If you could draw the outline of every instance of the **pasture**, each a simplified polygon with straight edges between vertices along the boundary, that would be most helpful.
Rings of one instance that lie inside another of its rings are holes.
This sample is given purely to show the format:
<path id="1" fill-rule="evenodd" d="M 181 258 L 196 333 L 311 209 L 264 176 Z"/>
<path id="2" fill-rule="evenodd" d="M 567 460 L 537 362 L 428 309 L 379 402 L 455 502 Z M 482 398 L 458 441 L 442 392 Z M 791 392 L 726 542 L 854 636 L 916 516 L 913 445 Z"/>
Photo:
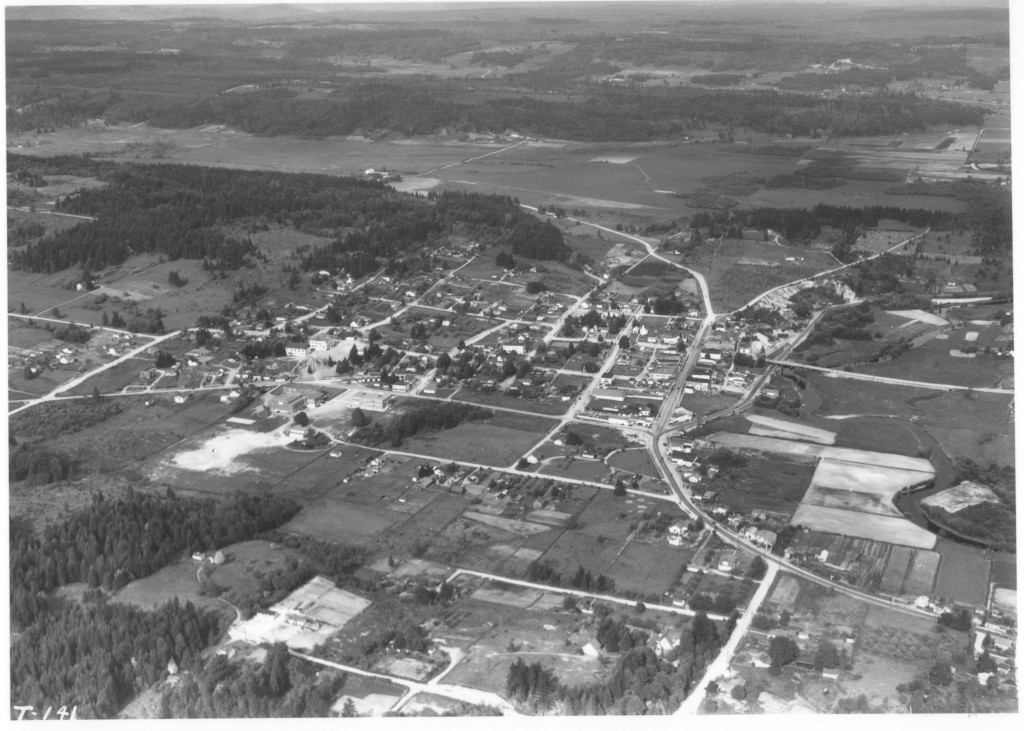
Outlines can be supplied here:
<path id="1" fill-rule="evenodd" d="M 435 457 L 491 466 L 506 467 L 514 464 L 540 440 L 543 435 L 555 425 L 550 419 L 496 411 L 494 416 L 485 420 L 464 423 L 452 429 L 416 436 L 404 441 L 399 450 Z"/>
<path id="2" fill-rule="evenodd" d="M 974 605 L 978 607 L 984 606 L 988 597 L 991 562 L 981 549 L 956 542 L 946 538 L 940 538 L 936 545 L 936 550 L 941 556 L 934 591 L 937 596 Z"/>
<path id="3" fill-rule="evenodd" d="M 936 535 L 902 518 L 802 503 L 791 518 L 791 524 L 826 533 L 864 538 L 929 550 L 935 546 Z"/>
<path id="4" fill-rule="evenodd" d="M 727 468 L 713 479 L 706 482 L 703 487 L 716 491 L 718 501 L 736 512 L 748 513 L 753 510 L 763 510 L 791 514 L 806 492 L 815 471 L 815 459 L 801 456 L 765 455 L 750 455 L 745 458 L 743 467 Z"/>

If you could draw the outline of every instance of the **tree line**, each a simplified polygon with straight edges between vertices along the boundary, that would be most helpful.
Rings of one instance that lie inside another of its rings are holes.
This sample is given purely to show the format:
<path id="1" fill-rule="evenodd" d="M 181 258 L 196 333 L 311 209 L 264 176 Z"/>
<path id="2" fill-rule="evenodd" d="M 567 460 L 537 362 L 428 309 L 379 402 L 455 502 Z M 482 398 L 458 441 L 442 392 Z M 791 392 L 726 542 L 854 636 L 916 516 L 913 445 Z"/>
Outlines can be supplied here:
<path id="1" fill-rule="evenodd" d="M 190 601 L 182 605 L 176 599 L 151 612 L 120 604 L 81 604 L 55 599 L 52 607 L 26 626 L 10 647 L 10 674 L 12 699 L 21 705 L 33 705 L 38 712 L 48 707 L 76 706 L 80 718 L 112 718 L 122 706 L 140 692 L 166 676 L 168 663 L 172 660 L 181 667 L 193 667 L 200 653 L 220 632 L 219 619 L 215 614 L 199 610 Z"/>
<path id="2" fill-rule="evenodd" d="M 360 428 L 353 436 L 354 441 L 372 446 L 387 442 L 394 446 L 399 446 L 406 439 L 414 436 L 419 433 L 451 429 L 465 422 L 487 419 L 494 415 L 491 410 L 469 404 L 445 402 L 411 408 L 403 412 L 385 424 L 375 423 Z"/>
<path id="3" fill-rule="evenodd" d="M 188 674 L 161 696 L 158 717 L 163 719 L 228 718 L 294 718 L 327 717 L 331 715 L 331 705 L 344 686 L 346 676 L 342 673 L 328 670 L 323 672 L 319 666 L 290 655 L 287 646 L 281 641 L 271 646 L 262 663 L 231 662 L 223 655 L 213 655 L 195 672 Z"/>
<path id="4" fill-rule="evenodd" d="M 547 711 L 557 703 L 564 715 L 636 715 L 673 713 L 720 650 L 723 640 L 716 625 L 702 612 L 698 612 L 689 624 L 681 629 L 678 645 L 661 657 L 644 643 L 628 648 L 622 648 L 610 677 L 605 681 L 571 686 L 562 683 L 554 672 L 537 662 L 528 665 L 521 657 L 510 666 L 506 679 L 506 692 L 511 700 L 531 710 Z M 736 624 L 734 618 L 727 627 L 730 633 Z M 607 652 L 616 652 L 606 645 Z"/>
<path id="5" fill-rule="evenodd" d="M 72 582 L 86 582 L 91 586 L 114 591 L 135 579 L 150 575 L 186 552 L 210 550 L 250 538 L 284 523 L 298 512 L 299 506 L 291 500 L 275 496 L 237 494 L 224 502 L 179 498 L 170 492 L 165 496 L 132 492 L 124 497 L 112 499 L 96 494 L 91 504 L 61 522 L 48 526 L 40 536 L 22 534 L 17 540 L 12 536 L 10 559 L 11 573 L 11 618 L 16 625 L 33 623 L 37 619 L 42 605 L 40 594 Z"/>

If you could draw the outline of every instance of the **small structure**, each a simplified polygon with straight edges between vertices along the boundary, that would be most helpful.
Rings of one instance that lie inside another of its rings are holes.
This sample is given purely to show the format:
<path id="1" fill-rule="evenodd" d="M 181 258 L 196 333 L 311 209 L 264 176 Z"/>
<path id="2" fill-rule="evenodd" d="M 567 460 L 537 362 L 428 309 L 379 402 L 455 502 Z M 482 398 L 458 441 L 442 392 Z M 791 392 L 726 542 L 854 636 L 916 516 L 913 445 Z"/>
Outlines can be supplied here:
<path id="1" fill-rule="evenodd" d="M 222 565 L 225 561 L 225 553 L 221 550 L 217 550 L 213 557 L 212 561 L 214 565 Z"/>

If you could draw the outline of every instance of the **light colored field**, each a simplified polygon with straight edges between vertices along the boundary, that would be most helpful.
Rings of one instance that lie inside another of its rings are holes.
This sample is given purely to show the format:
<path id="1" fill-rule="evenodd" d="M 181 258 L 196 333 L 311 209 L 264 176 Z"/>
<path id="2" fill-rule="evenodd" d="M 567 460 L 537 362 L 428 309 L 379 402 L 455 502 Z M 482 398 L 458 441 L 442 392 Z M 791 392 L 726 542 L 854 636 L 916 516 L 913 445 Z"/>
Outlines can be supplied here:
<path id="1" fill-rule="evenodd" d="M 924 471 L 901 470 L 860 463 L 852 463 L 831 459 L 821 459 L 812 478 L 811 487 L 823 487 L 831 489 L 865 493 L 889 499 L 902 488 L 926 482 L 934 477 L 934 470 Z"/>
<path id="2" fill-rule="evenodd" d="M 294 439 L 277 433 L 259 433 L 227 428 L 222 428 L 196 448 L 179 452 L 164 462 L 171 466 L 198 472 L 217 472 L 223 474 L 233 474 L 243 471 L 259 471 L 243 462 L 238 458 L 253 452 L 278 448 L 282 447 Z"/>
<path id="3" fill-rule="evenodd" d="M 540 525 L 512 519 L 503 518 L 498 516 L 479 513 L 471 511 L 467 511 L 464 515 L 467 518 L 486 525 L 504 530 L 519 536 L 526 536 L 545 531 L 549 529 L 548 526 Z"/>
<path id="4" fill-rule="evenodd" d="M 621 164 L 627 164 L 637 159 L 635 156 L 628 156 L 622 155 L 616 156 L 607 156 L 594 158 L 589 161 L 591 162 Z"/>
<path id="5" fill-rule="evenodd" d="M 783 605 L 795 605 L 796 599 L 800 590 L 800 584 L 796 577 L 788 574 L 785 574 L 780 576 L 767 602 Z"/>
<path id="6" fill-rule="evenodd" d="M 436 563 L 419 559 L 409 559 L 401 564 L 390 573 L 391 578 L 406 578 L 422 576 L 441 578 L 448 576 L 450 572 L 448 568 Z"/>
<path id="7" fill-rule="evenodd" d="M 546 526 L 560 526 L 564 524 L 571 518 L 570 514 L 558 511 L 541 509 L 533 511 L 526 516 L 526 520 L 542 524 Z"/>
<path id="8" fill-rule="evenodd" d="M 937 536 L 905 519 L 806 504 L 801 504 L 794 514 L 790 523 L 821 532 L 864 538 L 872 540 L 925 549 L 934 548 Z"/>
<path id="9" fill-rule="evenodd" d="M 531 589 L 504 589 L 492 585 L 479 588 L 473 592 L 472 598 L 482 601 L 525 609 L 531 606 L 543 595 L 542 591 Z"/>
<path id="10" fill-rule="evenodd" d="M 413 658 L 403 657 L 401 658 L 393 658 L 381 664 L 380 671 L 392 675 L 417 680 L 422 680 L 429 676 L 432 666 L 428 663 Z"/>
<path id="11" fill-rule="evenodd" d="M 846 462 L 888 467 L 896 469 L 926 472 L 933 470 L 927 459 L 907 457 L 895 454 L 803 443 L 767 437 L 721 432 L 708 437 L 709 441 L 726 446 L 742 449 L 751 449 L 809 456 Z"/>
<path id="12" fill-rule="evenodd" d="M 998 503 L 999 499 L 989 488 L 970 482 L 966 482 L 954 487 L 940 492 L 923 499 L 921 503 L 927 506 L 939 508 L 951 513 L 955 513 L 973 505 L 987 502 Z"/>
<path id="13" fill-rule="evenodd" d="M 389 186 L 400 192 L 418 192 L 432 189 L 441 183 L 440 179 L 428 177 L 415 177 L 404 179 L 398 182 L 389 183 Z"/>
<path id="14" fill-rule="evenodd" d="M 233 625 L 229 630 L 230 638 L 253 644 L 284 642 L 292 649 L 310 650 L 323 642 L 369 605 L 369 601 L 336 587 L 327 579 L 318 576 L 277 604 L 270 608 L 270 613 L 258 613 L 250 620 Z"/>
<path id="15" fill-rule="evenodd" d="M 922 310 L 904 310 L 902 311 L 887 311 L 888 314 L 895 315 L 920 322 L 941 327 L 950 324 L 946 320 L 934 314 L 926 312 Z"/>
<path id="16" fill-rule="evenodd" d="M 749 430 L 749 433 L 761 436 L 777 436 L 781 438 L 798 439 L 815 442 L 824 445 L 832 445 L 835 441 L 836 434 L 826 430 L 770 417 L 753 414 L 746 414 L 744 418 L 759 426 Z M 753 429 L 760 427 L 759 432 Z"/>
<path id="17" fill-rule="evenodd" d="M 399 699 L 397 696 L 372 693 L 363 698 L 355 697 L 346 695 L 340 696 L 330 709 L 340 715 L 344 708 L 346 701 L 351 699 L 357 713 L 362 717 L 380 717 L 390 710 Z"/>

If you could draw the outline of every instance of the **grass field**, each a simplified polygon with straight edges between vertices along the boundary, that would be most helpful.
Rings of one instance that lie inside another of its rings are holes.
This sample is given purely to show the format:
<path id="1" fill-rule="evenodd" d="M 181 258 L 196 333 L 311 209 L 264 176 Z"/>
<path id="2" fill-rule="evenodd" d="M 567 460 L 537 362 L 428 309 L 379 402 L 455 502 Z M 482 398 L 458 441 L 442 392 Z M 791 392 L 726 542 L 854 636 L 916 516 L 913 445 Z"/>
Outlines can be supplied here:
<path id="1" fill-rule="evenodd" d="M 816 460 L 802 457 L 787 459 L 780 455 L 771 457 L 747 456 L 745 465 L 740 468 L 728 468 L 706 484 L 707 489 L 716 490 L 719 501 L 733 510 L 745 513 L 755 509 L 792 513 L 806 492 L 815 471 Z"/>
<path id="2" fill-rule="evenodd" d="M 476 421 L 463 424 L 451 429 L 405 440 L 399 450 L 432 456 L 442 459 L 451 459 L 501 467 L 506 467 L 513 464 L 542 438 L 544 433 L 554 426 L 554 422 L 547 418 L 497 412 L 494 416 L 484 421 Z"/>
<path id="3" fill-rule="evenodd" d="M 719 243 L 707 243 L 683 256 L 682 263 L 704 274 L 711 292 L 712 306 L 716 312 L 728 312 L 739 308 L 762 292 L 772 288 L 837 266 L 834 259 L 825 253 L 802 248 L 778 246 L 768 243 L 742 240 L 726 240 Z"/>
<path id="4" fill-rule="evenodd" d="M 955 542 L 945 538 L 940 538 L 936 546 L 936 551 L 941 555 L 941 559 L 935 585 L 935 595 L 972 604 L 979 607 L 984 605 L 988 597 L 990 563 L 980 549 Z"/>
<path id="5" fill-rule="evenodd" d="M 513 396 L 498 390 L 489 392 L 463 387 L 453 396 L 452 400 L 478 404 L 532 412 L 543 415 L 560 415 L 566 413 L 572 402 L 564 402 L 556 397 L 552 399 L 535 399 Z"/>
<path id="6" fill-rule="evenodd" d="M 939 442 L 944 452 L 1001 465 L 1014 465 L 1013 446 L 1013 423 L 1008 410 L 1011 398 L 1007 395 L 963 392 L 945 393 L 926 389 L 825 378 L 811 374 L 808 378 L 808 390 L 813 389 L 822 397 L 818 413 L 824 415 L 887 415 L 912 418 Z"/>
<path id="7" fill-rule="evenodd" d="M 576 458 L 565 458 L 557 457 L 544 462 L 540 467 L 539 474 L 568 478 L 586 480 L 594 482 L 606 482 L 612 474 L 612 470 L 602 462 L 597 460 L 588 460 Z"/>
<path id="8" fill-rule="evenodd" d="M 855 367 L 856 371 L 879 376 L 976 387 L 998 387 L 1004 379 L 1013 377 L 1013 359 L 980 353 L 972 358 L 950 356 L 950 350 L 964 347 L 964 341 L 952 338 L 948 340 L 933 339 L 921 347 L 915 348 L 887 363 L 866 364 Z"/>
<path id="9" fill-rule="evenodd" d="M 646 448 L 638 447 L 617 452 L 607 458 L 607 463 L 614 468 L 630 475 L 637 474 L 656 478 L 660 477 L 659 471 L 650 456 Z"/>

